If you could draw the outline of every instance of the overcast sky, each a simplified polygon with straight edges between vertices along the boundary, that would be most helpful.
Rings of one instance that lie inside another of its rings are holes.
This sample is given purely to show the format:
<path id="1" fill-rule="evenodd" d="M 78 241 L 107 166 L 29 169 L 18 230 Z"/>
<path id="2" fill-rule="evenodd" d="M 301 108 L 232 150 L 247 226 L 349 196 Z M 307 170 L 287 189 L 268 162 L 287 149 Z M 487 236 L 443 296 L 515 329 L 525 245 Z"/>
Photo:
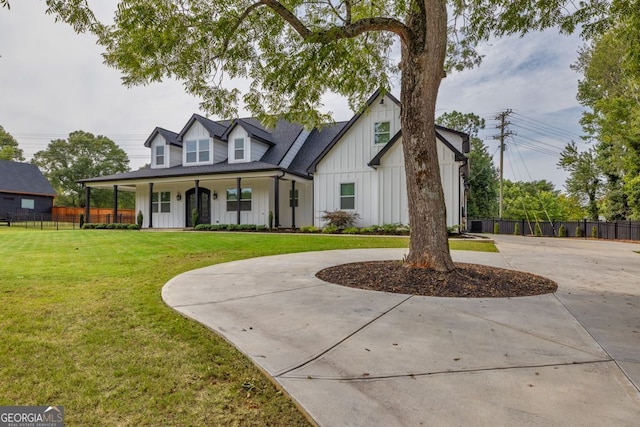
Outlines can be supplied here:
<path id="1" fill-rule="evenodd" d="M 127 88 L 121 85 L 119 72 L 102 64 L 101 49 L 90 35 L 76 35 L 68 25 L 54 22 L 54 18 L 45 14 L 45 2 L 34 0 L 11 1 L 11 10 L 0 9 L 0 125 L 15 137 L 28 158 L 46 147 L 51 140 L 67 137 L 70 132 L 80 130 L 105 135 L 120 145 L 129 155 L 133 169 L 148 163 L 150 155 L 142 143 L 157 125 L 178 132 L 193 113 L 199 112 L 199 100 L 186 94 L 179 82 L 169 81 L 143 87 Z M 512 109 L 510 130 L 518 135 L 508 139 L 504 163 L 504 178 L 523 181 L 546 179 L 553 181 L 557 189 L 563 189 L 566 174 L 556 166 L 561 148 L 572 139 L 578 140 L 581 131 L 579 121 L 582 109 L 575 98 L 579 75 L 568 68 L 575 62 L 578 49 L 582 44 L 578 36 L 562 36 L 553 31 L 534 33 L 522 38 L 501 39 L 481 48 L 486 57 L 479 68 L 449 75 L 442 83 L 438 104 L 438 115 L 453 110 L 476 113 L 487 120 L 487 129 L 482 135 L 498 166 L 497 141 L 490 139 L 497 132 L 493 118 L 506 109 Z M 332 112 L 335 120 L 347 120 L 353 115 L 342 98 L 335 96 L 326 96 L 326 109 Z M 99 2 L 101 17 L 106 14 L 115 2 L 111 0 Z"/>

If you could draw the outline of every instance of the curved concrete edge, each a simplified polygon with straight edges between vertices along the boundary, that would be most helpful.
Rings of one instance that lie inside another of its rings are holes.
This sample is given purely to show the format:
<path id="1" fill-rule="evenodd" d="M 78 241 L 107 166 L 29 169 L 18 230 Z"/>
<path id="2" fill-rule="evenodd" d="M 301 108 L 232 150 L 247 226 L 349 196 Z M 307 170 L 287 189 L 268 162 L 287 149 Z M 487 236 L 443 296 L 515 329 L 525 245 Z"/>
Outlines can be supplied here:
<path id="1" fill-rule="evenodd" d="M 162 289 L 163 300 L 180 313 L 205 325 L 244 353 L 315 423 L 322 425 L 378 425 L 476 421 L 478 425 L 522 423 L 522 414 L 529 414 L 525 419 L 534 425 L 592 423 L 596 421 L 633 426 L 640 415 L 640 395 L 609 355 L 555 295 L 504 299 L 470 299 L 414 297 L 346 288 L 320 281 L 314 273 L 327 266 L 348 262 L 378 259 L 401 259 L 406 249 L 363 249 L 279 255 L 220 264 L 184 273 L 170 280 Z M 512 254 L 453 251 L 454 260 L 509 268 L 520 267 Z M 560 380 L 572 384 L 576 392 L 587 396 L 588 401 L 576 404 L 570 395 L 557 396 Z M 515 394 L 513 388 L 533 377 L 537 388 L 546 392 L 533 398 L 526 392 Z M 465 387 L 465 404 L 475 416 L 456 407 L 457 387 Z M 438 409 L 429 404 L 429 390 L 437 391 Z M 504 400 L 504 404 L 483 404 L 485 396 Z M 597 413 L 605 407 L 614 408 L 614 415 Z M 537 267 L 531 273 L 542 274 Z M 468 379 L 459 383 L 456 377 Z"/>

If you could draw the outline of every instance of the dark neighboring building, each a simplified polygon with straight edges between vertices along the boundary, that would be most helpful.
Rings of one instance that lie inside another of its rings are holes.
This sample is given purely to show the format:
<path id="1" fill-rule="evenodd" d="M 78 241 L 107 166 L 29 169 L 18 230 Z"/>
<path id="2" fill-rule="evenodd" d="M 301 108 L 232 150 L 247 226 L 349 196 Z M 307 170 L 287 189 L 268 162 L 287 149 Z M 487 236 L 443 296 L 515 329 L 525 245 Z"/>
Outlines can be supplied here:
<path id="1" fill-rule="evenodd" d="M 51 185 L 41 172 L 37 166 L 32 164 L 0 160 L 0 218 L 6 219 L 14 217 L 19 214 L 28 214 L 41 213 L 50 214 L 52 211 L 53 201 L 57 194 Z"/>

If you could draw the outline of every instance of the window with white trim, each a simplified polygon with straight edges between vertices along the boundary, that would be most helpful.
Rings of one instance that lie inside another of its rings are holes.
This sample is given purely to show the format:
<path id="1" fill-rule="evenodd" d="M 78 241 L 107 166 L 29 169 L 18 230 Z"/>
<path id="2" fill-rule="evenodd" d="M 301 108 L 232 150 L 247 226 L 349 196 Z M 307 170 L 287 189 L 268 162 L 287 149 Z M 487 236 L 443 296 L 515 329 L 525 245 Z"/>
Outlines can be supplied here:
<path id="1" fill-rule="evenodd" d="M 163 166 L 165 163 L 165 146 L 163 145 L 157 145 L 155 148 L 155 164 L 158 166 Z"/>
<path id="2" fill-rule="evenodd" d="M 252 188 L 242 188 L 240 196 L 240 211 L 252 211 Z M 227 205 L 227 212 L 233 212 L 237 211 L 238 204 L 237 189 L 226 189 Z"/>
<path id="3" fill-rule="evenodd" d="M 170 213 L 171 209 L 171 192 L 153 192 L 152 195 L 152 213 Z"/>
<path id="4" fill-rule="evenodd" d="M 340 209 L 345 210 L 355 210 L 355 183 L 341 183 L 340 186 Z"/>
<path id="5" fill-rule="evenodd" d="M 186 164 L 190 164 L 209 163 L 210 159 L 210 144 L 208 139 L 202 139 L 198 140 L 188 140 L 185 142 L 184 149 L 186 154 L 185 161 Z"/>
<path id="6" fill-rule="evenodd" d="M 385 144 L 389 142 L 391 133 L 390 124 L 389 120 L 384 122 L 378 122 L 374 123 L 374 144 Z"/>
<path id="7" fill-rule="evenodd" d="M 237 138 L 235 139 L 234 140 L 234 160 L 244 160 L 245 158 L 245 139 L 243 138 Z"/>

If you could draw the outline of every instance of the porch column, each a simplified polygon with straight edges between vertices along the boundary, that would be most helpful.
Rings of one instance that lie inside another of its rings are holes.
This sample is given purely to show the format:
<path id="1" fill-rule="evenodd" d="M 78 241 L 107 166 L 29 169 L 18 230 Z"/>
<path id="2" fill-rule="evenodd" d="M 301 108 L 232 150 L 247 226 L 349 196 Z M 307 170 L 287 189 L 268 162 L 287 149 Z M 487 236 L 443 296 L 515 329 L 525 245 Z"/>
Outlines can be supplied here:
<path id="1" fill-rule="evenodd" d="M 114 185 L 113 188 L 114 195 L 113 204 L 113 223 L 117 223 L 118 221 L 118 185 Z"/>
<path id="2" fill-rule="evenodd" d="M 279 220 L 279 185 L 280 177 L 278 176 L 274 176 L 274 197 L 275 201 L 274 212 L 274 228 L 279 228 L 280 223 Z"/>
<path id="3" fill-rule="evenodd" d="M 198 212 L 199 214 L 200 212 L 201 207 L 200 206 L 199 187 L 199 180 L 195 180 L 194 186 L 195 194 L 195 207 Z"/>
<path id="4" fill-rule="evenodd" d="M 241 178 L 237 176 L 237 183 L 236 187 L 237 191 L 237 225 L 241 224 Z"/>
<path id="5" fill-rule="evenodd" d="M 291 195 L 290 199 L 291 207 L 292 225 L 291 226 L 292 228 L 296 228 L 295 221 L 295 212 L 296 204 L 297 200 L 295 196 L 295 180 L 291 180 Z"/>
<path id="6" fill-rule="evenodd" d="M 149 219 L 148 222 L 148 228 L 153 228 L 153 193 L 154 183 L 150 182 L 152 183 L 149 183 L 149 198 L 148 215 Z"/>
<path id="7" fill-rule="evenodd" d="M 90 223 L 90 205 L 91 187 L 85 186 L 85 223 Z"/>

